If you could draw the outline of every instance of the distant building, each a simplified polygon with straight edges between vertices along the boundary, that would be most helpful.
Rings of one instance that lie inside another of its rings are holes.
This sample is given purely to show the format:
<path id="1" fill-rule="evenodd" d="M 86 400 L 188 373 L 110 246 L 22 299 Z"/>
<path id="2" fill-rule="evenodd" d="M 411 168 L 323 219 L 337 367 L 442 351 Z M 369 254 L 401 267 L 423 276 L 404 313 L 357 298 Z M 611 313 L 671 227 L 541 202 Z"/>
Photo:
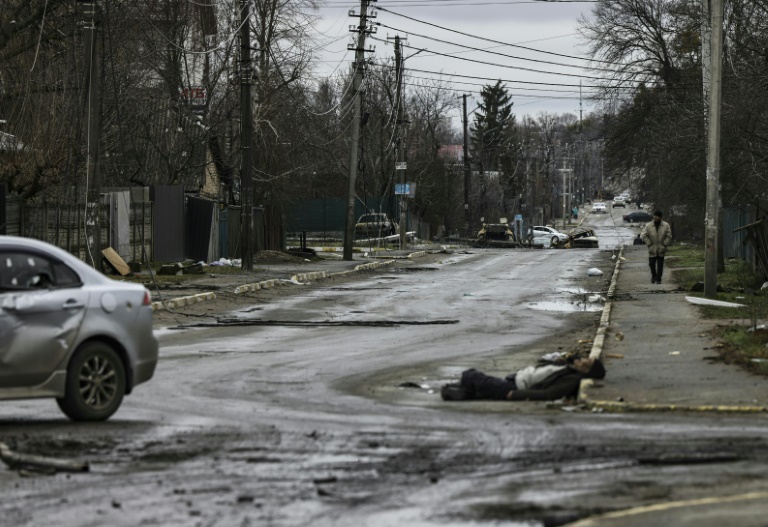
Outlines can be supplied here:
<path id="1" fill-rule="evenodd" d="M 445 161 L 449 163 L 464 163 L 464 153 L 462 145 L 445 145 L 440 148 L 438 152 L 438 156 Z"/>

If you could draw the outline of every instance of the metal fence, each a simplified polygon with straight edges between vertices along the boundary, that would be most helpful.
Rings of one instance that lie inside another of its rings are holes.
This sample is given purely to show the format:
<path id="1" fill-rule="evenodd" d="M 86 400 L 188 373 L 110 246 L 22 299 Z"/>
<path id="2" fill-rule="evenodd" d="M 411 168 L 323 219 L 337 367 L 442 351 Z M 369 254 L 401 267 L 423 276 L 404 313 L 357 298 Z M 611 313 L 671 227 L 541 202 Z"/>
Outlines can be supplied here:
<path id="1" fill-rule="evenodd" d="M 90 254 L 90 246 L 86 241 L 93 228 L 86 229 L 86 207 L 84 203 L 71 205 L 45 202 L 40 204 L 25 203 L 20 197 L 7 197 L 5 201 L 5 234 L 32 238 L 48 242 L 61 248 L 86 261 L 91 261 L 94 256 Z M 127 203 L 127 227 L 128 243 L 118 253 L 127 261 L 153 260 L 153 250 L 152 235 L 153 229 L 152 218 L 153 206 L 151 202 L 142 201 Z M 118 217 L 112 213 L 112 203 L 107 199 L 99 204 L 100 232 L 101 247 L 105 248 L 115 244 L 115 232 L 127 230 L 117 225 Z"/>

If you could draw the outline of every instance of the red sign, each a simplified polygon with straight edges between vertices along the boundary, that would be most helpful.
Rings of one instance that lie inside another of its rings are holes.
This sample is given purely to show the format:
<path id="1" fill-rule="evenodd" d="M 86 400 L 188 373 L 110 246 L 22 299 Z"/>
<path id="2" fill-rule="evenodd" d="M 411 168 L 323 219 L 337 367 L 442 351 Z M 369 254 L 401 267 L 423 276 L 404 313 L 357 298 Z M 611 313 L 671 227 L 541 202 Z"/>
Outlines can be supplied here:
<path id="1" fill-rule="evenodd" d="M 184 88 L 180 89 L 179 94 L 181 100 L 195 106 L 204 106 L 207 101 L 207 93 L 205 88 L 200 86 L 196 86 L 194 87 Z"/>

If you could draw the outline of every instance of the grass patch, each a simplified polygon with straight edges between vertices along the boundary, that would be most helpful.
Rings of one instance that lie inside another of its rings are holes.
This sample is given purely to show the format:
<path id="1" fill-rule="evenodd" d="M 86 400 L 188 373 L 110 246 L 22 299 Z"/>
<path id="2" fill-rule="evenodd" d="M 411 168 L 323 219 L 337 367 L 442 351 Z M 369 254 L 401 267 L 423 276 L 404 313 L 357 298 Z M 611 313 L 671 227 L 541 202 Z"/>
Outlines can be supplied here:
<path id="1" fill-rule="evenodd" d="M 704 259 L 704 247 L 699 245 L 684 244 L 674 245 L 669 247 L 664 263 L 677 268 L 701 268 L 703 277 Z"/>
<path id="2" fill-rule="evenodd" d="M 714 337 L 721 343 L 720 354 L 726 363 L 737 363 L 756 373 L 768 375 L 768 329 L 756 329 L 768 319 L 768 291 L 760 289 L 764 279 L 754 273 L 748 263 L 737 260 L 726 260 L 725 271 L 717 275 L 718 292 L 715 299 L 745 305 L 739 308 L 731 308 L 711 306 L 699 306 L 699 311 L 704 318 L 728 321 L 727 325 L 717 327 L 714 331 Z M 703 292 L 696 290 L 704 280 L 704 247 L 695 245 L 671 246 L 665 261 L 673 271 L 673 279 L 683 290 L 688 291 L 690 296 L 704 297 Z"/>
<path id="3" fill-rule="evenodd" d="M 768 329 L 762 329 L 750 330 L 742 325 L 732 325 L 719 326 L 714 330 L 715 336 L 721 343 L 719 350 L 720 355 L 726 363 L 735 363 L 743 366 L 752 372 L 768 376 Z"/>

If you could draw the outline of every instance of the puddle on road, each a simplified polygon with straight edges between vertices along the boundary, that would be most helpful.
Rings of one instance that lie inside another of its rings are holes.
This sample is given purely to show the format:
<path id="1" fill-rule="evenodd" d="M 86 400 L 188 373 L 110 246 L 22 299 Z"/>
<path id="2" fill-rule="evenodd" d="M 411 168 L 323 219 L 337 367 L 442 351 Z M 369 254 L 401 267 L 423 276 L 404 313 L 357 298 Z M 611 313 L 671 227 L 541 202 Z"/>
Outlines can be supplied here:
<path id="1" fill-rule="evenodd" d="M 604 301 L 599 293 L 589 291 L 582 288 L 572 287 L 559 288 L 557 296 L 550 297 L 542 301 L 532 302 L 528 304 L 530 308 L 541 311 L 562 312 L 566 313 L 573 312 L 597 312 L 603 309 Z"/>
<path id="2" fill-rule="evenodd" d="M 594 312 L 601 311 L 604 306 L 600 303 L 593 303 L 556 300 L 548 301 L 530 303 L 529 307 L 533 309 L 543 311 L 566 312 Z"/>

